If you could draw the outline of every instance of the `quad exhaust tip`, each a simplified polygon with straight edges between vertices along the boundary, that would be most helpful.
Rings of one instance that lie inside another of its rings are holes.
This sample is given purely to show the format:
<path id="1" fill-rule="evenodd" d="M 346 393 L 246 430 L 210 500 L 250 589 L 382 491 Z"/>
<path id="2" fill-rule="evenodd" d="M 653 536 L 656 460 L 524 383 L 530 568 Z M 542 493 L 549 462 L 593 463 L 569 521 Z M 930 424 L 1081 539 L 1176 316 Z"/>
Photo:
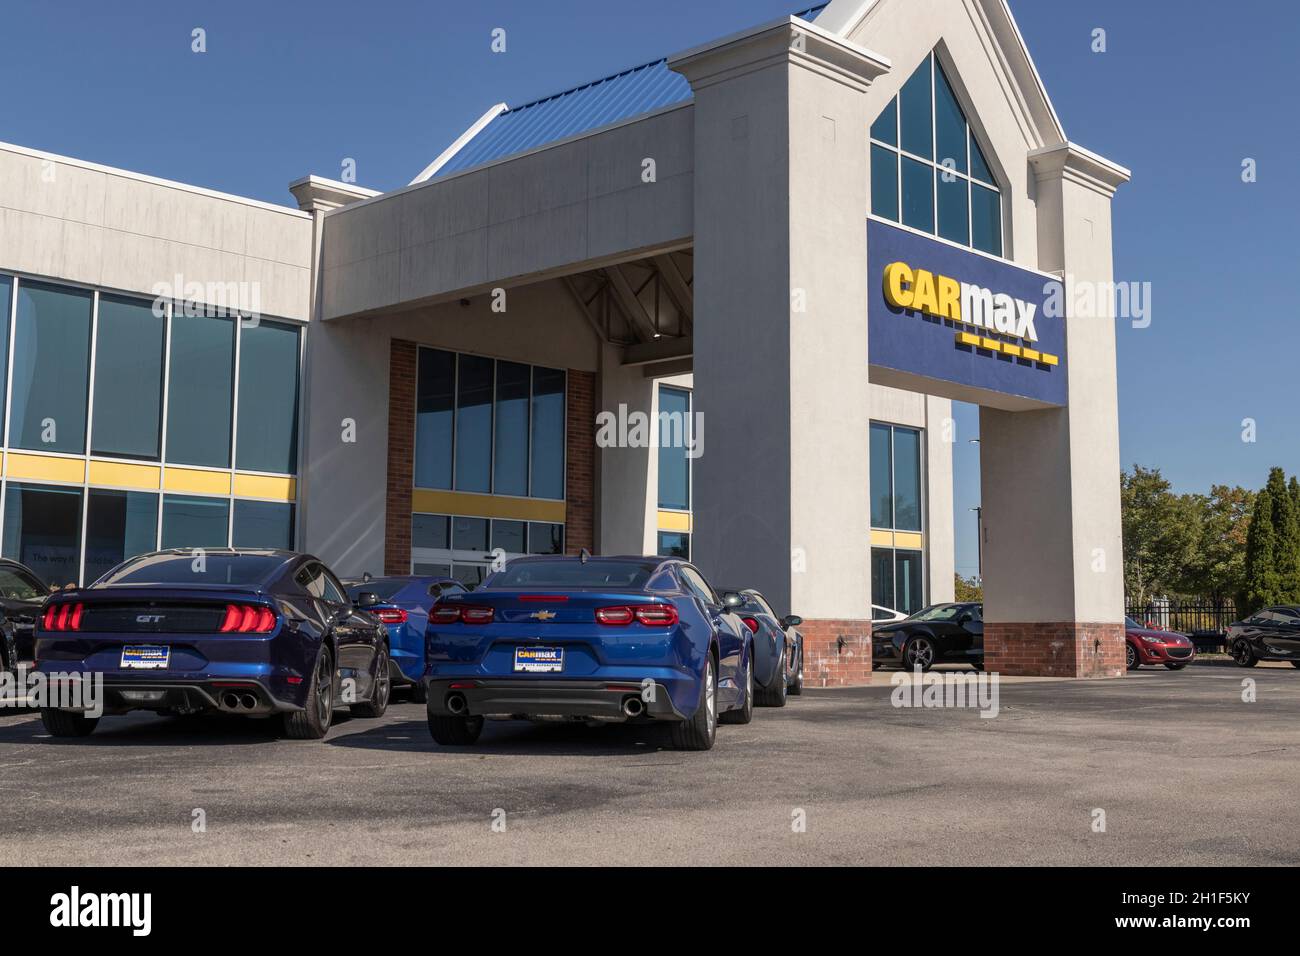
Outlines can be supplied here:
<path id="1" fill-rule="evenodd" d="M 249 711 L 256 709 L 258 705 L 258 698 L 252 693 L 238 694 L 232 691 L 228 691 L 221 696 L 220 701 L 222 707 L 227 710 L 236 711 L 242 710 Z"/>
<path id="2" fill-rule="evenodd" d="M 625 697 L 622 707 L 623 712 L 627 717 L 631 718 L 639 716 L 644 712 L 644 705 L 640 698 L 635 696 Z"/>

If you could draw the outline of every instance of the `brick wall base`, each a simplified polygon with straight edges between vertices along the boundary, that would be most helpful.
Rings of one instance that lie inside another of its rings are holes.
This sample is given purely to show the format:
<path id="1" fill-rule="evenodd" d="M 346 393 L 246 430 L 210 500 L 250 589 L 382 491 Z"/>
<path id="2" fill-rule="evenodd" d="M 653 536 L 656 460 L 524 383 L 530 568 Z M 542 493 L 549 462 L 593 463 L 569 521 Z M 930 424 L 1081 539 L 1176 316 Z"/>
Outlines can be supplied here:
<path id="1" fill-rule="evenodd" d="M 871 624 L 869 620 L 805 620 L 798 628 L 803 638 L 804 672 L 805 687 L 822 687 L 860 686 L 870 684 L 872 657 Z"/>
<path id="2" fill-rule="evenodd" d="M 1125 673 L 1125 632 L 1122 624 L 1074 622 L 1048 623 L 984 623 L 985 670 L 1009 676 L 1041 676 L 1083 678 L 1113 678 Z"/>

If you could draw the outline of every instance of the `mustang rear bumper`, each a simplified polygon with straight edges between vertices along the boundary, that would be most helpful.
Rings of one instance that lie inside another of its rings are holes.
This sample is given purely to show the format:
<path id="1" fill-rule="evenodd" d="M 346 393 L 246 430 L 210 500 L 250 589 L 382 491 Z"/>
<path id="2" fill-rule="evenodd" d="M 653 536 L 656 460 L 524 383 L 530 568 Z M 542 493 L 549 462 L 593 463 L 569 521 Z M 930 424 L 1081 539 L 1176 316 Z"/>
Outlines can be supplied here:
<path id="1" fill-rule="evenodd" d="M 262 683 L 254 680 L 215 677 L 202 679 L 150 678 L 123 678 L 117 675 L 106 675 L 103 682 L 103 711 L 108 714 L 120 714 L 135 710 L 146 710 L 185 713 L 218 712 L 249 716 L 264 716 L 276 713 L 302 710 L 301 704 L 278 697 Z"/>
<path id="2" fill-rule="evenodd" d="M 637 719 L 679 721 L 687 719 L 674 705 L 667 687 L 658 681 L 645 686 L 640 681 L 483 678 L 432 678 L 428 680 L 428 713 L 441 716 L 496 716 L 589 718 L 614 720 Z M 464 709 L 458 710 L 449 705 L 458 695 L 464 702 Z M 638 703 L 631 706 L 638 712 L 630 716 L 625 708 L 631 699 Z"/>

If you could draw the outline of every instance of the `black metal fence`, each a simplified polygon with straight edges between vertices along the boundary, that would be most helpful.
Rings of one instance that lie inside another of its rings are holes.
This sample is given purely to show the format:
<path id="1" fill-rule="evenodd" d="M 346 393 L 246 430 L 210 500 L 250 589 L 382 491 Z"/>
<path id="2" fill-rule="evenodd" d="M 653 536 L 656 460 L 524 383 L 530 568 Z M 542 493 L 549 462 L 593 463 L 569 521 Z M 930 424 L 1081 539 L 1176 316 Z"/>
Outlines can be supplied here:
<path id="1" fill-rule="evenodd" d="M 1140 625 L 1183 633 L 1192 637 L 1199 650 L 1214 650 L 1222 647 L 1223 639 L 1229 625 L 1240 619 L 1235 606 L 1231 603 L 1219 604 L 1202 602 L 1156 601 L 1143 607 L 1127 606 L 1126 614 Z"/>

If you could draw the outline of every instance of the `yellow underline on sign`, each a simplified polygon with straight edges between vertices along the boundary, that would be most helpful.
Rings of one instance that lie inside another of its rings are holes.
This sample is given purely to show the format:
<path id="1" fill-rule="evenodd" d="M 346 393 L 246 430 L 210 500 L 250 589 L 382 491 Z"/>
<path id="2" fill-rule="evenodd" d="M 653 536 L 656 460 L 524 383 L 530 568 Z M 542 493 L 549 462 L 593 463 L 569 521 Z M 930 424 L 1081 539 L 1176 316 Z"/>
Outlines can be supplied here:
<path id="1" fill-rule="evenodd" d="M 1001 344 L 999 341 L 985 337 L 980 337 L 980 348 L 994 352 L 998 352 L 1001 348 Z"/>
<path id="2" fill-rule="evenodd" d="M 1059 358 L 1055 355 L 1047 353 L 1042 353 L 1039 361 L 1044 364 L 1054 366 L 1059 363 Z"/>
<path id="3" fill-rule="evenodd" d="M 957 334 L 957 340 L 958 344 L 970 346 L 976 346 L 979 342 L 979 336 L 967 332 L 959 331 Z"/>
<path id="4" fill-rule="evenodd" d="M 963 331 L 956 331 L 956 344 L 964 346 L 969 346 L 1051 366 L 1059 365 L 1059 357 L 1053 354 L 1040 352 L 1031 348 L 1010 343 Z"/>
<path id="5" fill-rule="evenodd" d="M 1024 348 L 1022 351 L 1022 357 L 1031 361 L 1039 361 L 1041 358 L 1041 353 L 1036 350 L 1028 348 Z"/>

